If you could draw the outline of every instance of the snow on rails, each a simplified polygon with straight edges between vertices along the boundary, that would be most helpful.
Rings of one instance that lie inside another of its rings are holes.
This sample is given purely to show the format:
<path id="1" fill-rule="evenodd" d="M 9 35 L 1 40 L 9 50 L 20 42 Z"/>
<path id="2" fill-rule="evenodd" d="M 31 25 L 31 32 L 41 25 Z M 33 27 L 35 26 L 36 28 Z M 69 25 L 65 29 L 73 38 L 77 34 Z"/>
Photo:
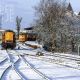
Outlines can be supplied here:
<path id="1" fill-rule="evenodd" d="M 37 80 L 46 80 L 50 80 L 47 76 L 42 73 L 32 66 L 24 57 L 20 55 L 20 53 L 14 50 L 13 51 L 7 50 L 7 53 L 9 58 L 7 58 L 11 60 L 8 60 L 12 63 L 11 64 L 12 67 L 18 75 L 19 77 L 20 75 L 21 80 L 30 80 L 30 79 L 29 75 L 27 79 L 27 74 L 25 77 L 24 73 L 25 75 L 25 72 L 20 70 L 19 67 L 23 66 L 24 65 L 20 65 L 18 64 L 25 62 L 23 63 L 27 66 L 24 67 L 26 67 L 25 71 L 27 72 L 27 70 L 30 70 L 32 74 L 33 71 L 34 74 L 33 75 L 37 76 Z M 15 61 L 11 59 L 16 59 L 11 57 L 15 55 L 11 55 L 13 54 L 11 53 L 18 54 L 18 58 L 20 58 L 18 60 L 14 62 Z M 4 73 L 5 73 L 8 68 L 7 68 Z M 36 77 L 35 78 L 36 80 Z M 40 78 L 41 79 L 39 79 L 39 78 Z"/>
<path id="2" fill-rule="evenodd" d="M 5 68 L 0 74 L 0 79 L 2 80 L 6 79 L 4 80 L 18 80 L 16 79 L 23 80 L 34 80 L 32 79 L 36 80 L 34 79 L 39 80 L 59 80 L 57 79 L 64 80 L 74 80 L 72 79 L 77 80 L 75 79 L 79 80 L 80 78 L 80 74 L 79 76 L 80 71 L 80 67 L 79 66 L 75 66 L 75 67 L 71 65 L 68 64 L 68 62 L 71 62 L 75 64 L 74 62 L 80 61 L 80 58 L 75 56 L 71 56 L 63 54 L 47 54 L 47 52 L 45 53 L 46 52 L 41 50 L 44 54 L 43 56 L 36 56 L 37 51 L 38 53 L 39 48 L 37 49 L 31 50 L 31 48 L 23 44 L 17 43 L 20 44 L 16 46 L 19 46 L 21 48 L 25 48 L 25 51 L 24 49 L 22 50 L 16 50 L 18 49 L 12 50 L 8 50 L 4 51 L 7 57 L 3 58 L 1 61 L 0 69 L 1 71 L 1 67 L 2 68 L 4 64 L 2 63 L 7 63 L 5 62 L 9 63 Z M 31 55 L 31 54 L 35 53 L 35 55 Z M 26 55 L 29 53 L 30 55 Z M 13 77 L 14 75 L 15 77 L 15 78 Z M 72 77 L 69 77 L 70 76 Z"/>

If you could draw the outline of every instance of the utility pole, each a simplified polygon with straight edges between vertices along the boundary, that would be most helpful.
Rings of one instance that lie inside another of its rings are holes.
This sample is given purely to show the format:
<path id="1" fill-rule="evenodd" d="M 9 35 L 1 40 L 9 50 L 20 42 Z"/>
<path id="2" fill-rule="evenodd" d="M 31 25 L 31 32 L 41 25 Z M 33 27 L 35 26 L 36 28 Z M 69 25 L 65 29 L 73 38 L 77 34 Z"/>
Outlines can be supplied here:
<path id="1" fill-rule="evenodd" d="M 16 23 L 17 29 L 17 38 L 19 38 L 20 29 L 21 25 L 22 17 L 20 19 L 17 15 L 16 19 Z"/>

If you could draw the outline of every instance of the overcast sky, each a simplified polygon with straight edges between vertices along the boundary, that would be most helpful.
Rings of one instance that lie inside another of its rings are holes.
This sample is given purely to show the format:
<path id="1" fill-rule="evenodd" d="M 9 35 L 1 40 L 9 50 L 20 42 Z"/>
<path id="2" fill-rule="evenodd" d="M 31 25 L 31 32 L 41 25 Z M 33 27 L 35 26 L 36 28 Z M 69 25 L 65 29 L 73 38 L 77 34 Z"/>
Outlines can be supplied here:
<path id="1" fill-rule="evenodd" d="M 77 12 L 79 12 L 80 10 L 80 0 L 70 0 L 71 3 L 74 11 Z"/>
<path id="2" fill-rule="evenodd" d="M 2 27 L 6 29 L 9 28 L 7 29 L 11 28 L 9 29 L 15 29 L 16 27 L 15 20 L 16 16 L 22 17 L 23 19 L 21 25 L 21 27 L 29 27 L 32 22 L 33 22 L 34 18 L 34 12 L 35 12 L 33 7 L 38 4 L 40 0 L 0 0 L 0 13 L 3 17 L 3 18 L 2 22 L 3 20 Z M 67 0 L 68 3 L 70 1 L 72 5 L 73 9 L 75 12 L 79 12 L 80 10 L 80 0 Z"/>

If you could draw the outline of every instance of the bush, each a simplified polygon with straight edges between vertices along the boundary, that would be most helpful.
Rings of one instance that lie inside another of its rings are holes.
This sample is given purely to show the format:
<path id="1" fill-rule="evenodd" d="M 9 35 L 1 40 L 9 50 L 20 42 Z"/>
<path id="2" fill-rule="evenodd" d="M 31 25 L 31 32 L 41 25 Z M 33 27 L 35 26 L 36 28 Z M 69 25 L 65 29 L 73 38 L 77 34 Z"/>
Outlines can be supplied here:
<path id="1" fill-rule="evenodd" d="M 50 42 L 46 43 L 45 43 L 43 47 L 46 51 L 52 51 L 52 43 Z"/>

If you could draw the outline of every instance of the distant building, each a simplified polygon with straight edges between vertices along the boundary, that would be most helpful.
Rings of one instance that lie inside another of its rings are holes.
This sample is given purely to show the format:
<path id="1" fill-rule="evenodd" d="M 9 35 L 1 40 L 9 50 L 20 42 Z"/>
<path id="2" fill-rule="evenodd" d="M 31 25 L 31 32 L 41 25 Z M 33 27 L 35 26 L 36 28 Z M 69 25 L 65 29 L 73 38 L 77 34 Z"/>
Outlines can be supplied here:
<path id="1" fill-rule="evenodd" d="M 77 16 L 80 20 L 80 11 Z"/>
<path id="2" fill-rule="evenodd" d="M 80 12 L 77 14 L 80 15 Z"/>
<path id="3" fill-rule="evenodd" d="M 70 3 L 69 4 L 66 10 L 66 15 L 71 16 L 73 16 L 74 12 L 72 7 Z"/>
<path id="4" fill-rule="evenodd" d="M 28 27 L 30 28 L 24 28 L 24 30 L 33 30 L 33 27 Z"/>
<path id="5" fill-rule="evenodd" d="M 24 32 L 25 31 L 28 33 L 32 33 L 33 31 L 33 27 L 27 27 L 29 28 L 24 28 Z"/>
<path id="6" fill-rule="evenodd" d="M 71 27 L 74 28 L 70 30 L 73 30 L 75 34 L 80 34 L 80 12 L 78 13 L 74 12 L 71 4 L 69 3 L 67 8 L 66 11 L 65 15 L 72 19 L 74 24 L 75 25 Z"/>

